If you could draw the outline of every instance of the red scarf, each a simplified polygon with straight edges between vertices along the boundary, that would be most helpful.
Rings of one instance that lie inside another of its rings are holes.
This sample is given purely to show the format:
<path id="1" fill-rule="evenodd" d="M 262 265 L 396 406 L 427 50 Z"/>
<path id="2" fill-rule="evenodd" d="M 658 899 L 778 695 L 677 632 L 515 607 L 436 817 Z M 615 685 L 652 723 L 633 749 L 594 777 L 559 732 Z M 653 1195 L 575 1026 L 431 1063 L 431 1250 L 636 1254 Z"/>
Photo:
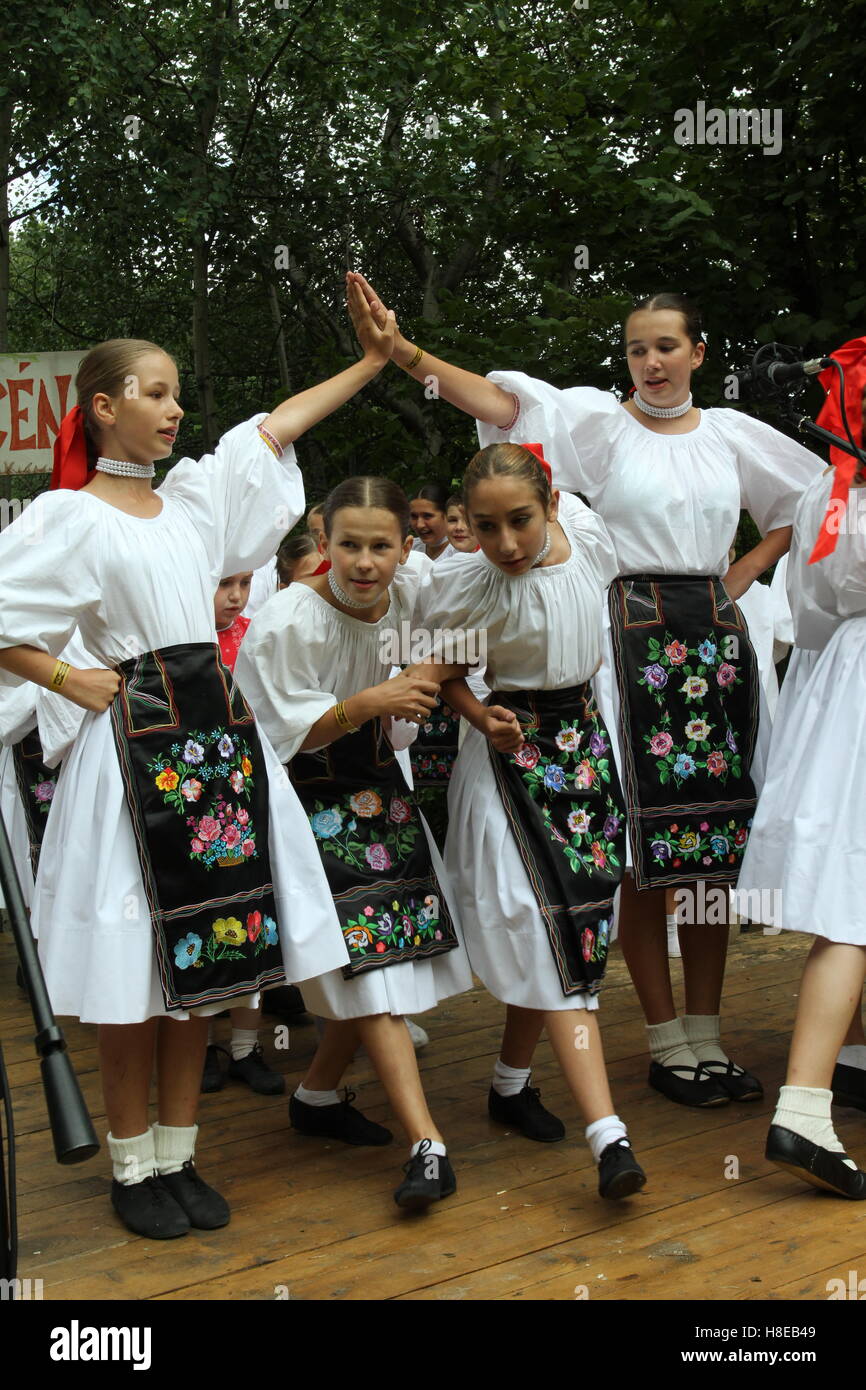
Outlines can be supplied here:
<path id="1" fill-rule="evenodd" d="M 812 565 L 835 551 L 840 526 L 848 504 L 849 491 L 859 464 L 857 458 L 831 445 L 830 458 L 836 470 L 827 510 L 809 561 Z M 848 341 L 830 355 L 842 366 L 845 376 L 845 406 L 851 433 L 858 446 L 862 448 L 863 416 L 863 392 L 866 385 L 866 336 Z M 834 368 L 827 368 L 819 374 L 819 379 L 827 392 L 827 397 L 817 419 L 819 425 L 844 438 L 845 433 L 839 400 L 838 374 Z"/>

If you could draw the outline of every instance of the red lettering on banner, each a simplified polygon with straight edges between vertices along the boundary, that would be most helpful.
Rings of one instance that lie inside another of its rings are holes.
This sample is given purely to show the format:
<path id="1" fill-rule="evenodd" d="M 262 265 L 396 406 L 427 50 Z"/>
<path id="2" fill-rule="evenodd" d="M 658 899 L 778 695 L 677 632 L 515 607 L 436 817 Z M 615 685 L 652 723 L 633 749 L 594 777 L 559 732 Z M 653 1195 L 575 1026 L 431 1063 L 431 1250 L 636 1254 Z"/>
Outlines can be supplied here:
<path id="1" fill-rule="evenodd" d="M 37 415 L 37 447 L 41 449 L 50 448 L 58 432 L 59 426 L 48 399 L 45 382 L 39 382 L 39 389 Z"/>
<path id="2" fill-rule="evenodd" d="M 59 417 L 61 421 L 65 416 L 68 410 L 67 404 L 70 384 L 72 380 L 71 375 L 62 375 L 55 378 L 58 390 L 60 404 Z"/>
<path id="3" fill-rule="evenodd" d="M 31 435 L 26 438 L 21 438 L 19 431 L 19 423 L 27 420 L 27 410 L 22 410 L 19 406 L 18 397 L 20 392 L 25 392 L 33 396 L 33 380 L 8 380 L 11 422 L 11 450 L 23 450 L 36 449 L 36 434 Z"/>

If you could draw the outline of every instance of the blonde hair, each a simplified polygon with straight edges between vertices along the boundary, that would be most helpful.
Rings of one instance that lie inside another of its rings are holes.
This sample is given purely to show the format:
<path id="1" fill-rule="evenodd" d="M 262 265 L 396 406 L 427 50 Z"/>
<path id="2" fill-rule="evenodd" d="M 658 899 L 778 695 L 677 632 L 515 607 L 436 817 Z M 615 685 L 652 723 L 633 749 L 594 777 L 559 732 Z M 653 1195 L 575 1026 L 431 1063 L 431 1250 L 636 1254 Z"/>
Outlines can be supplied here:
<path id="1" fill-rule="evenodd" d="M 463 504 L 468 512 L 471 491 L 478 482 L 498 476 L 512 477 L 530 484 L 546 511 L 553 497 L 551 485 L 535 454 L 521 445 L 514 443 L 496 443 L 481 450 L 470 460 L 463 478 Z"/>
<path id="2" fill-rule="evenodd" d="M 76 378 L 77 402 L 83 413 L 89 464 L 94 464 L 99 453 L 99 429 L 93 413 L 93 398 L 97 393 L 117 398 L 128 383 L 128 378 L 134 375 L 134 366 L 143 355 L 152 352 L 165 352 L 158 345 L 147 340 L 119 338 L 105 341 L 89 351 L 81 362 Z"/>

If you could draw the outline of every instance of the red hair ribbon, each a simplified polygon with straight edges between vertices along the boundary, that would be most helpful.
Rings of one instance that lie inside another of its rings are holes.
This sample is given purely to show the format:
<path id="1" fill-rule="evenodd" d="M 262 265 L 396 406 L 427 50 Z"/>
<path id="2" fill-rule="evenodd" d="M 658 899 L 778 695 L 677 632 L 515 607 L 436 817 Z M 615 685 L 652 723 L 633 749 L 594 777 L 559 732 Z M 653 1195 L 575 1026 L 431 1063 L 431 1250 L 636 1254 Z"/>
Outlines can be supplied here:
<path id="1" fill-rule="evenodd" d="M 808 564 L 813 564 L 835 551 L 841 520 L 848 505 L 849 491 L 859 464 L 857 458 L 831 445 L 830 458 L 836 470 L 827 510 Z M 845 406 L 851 433 L 858 446 L 862 448 L 863 422 L 863 392 L 866 385 L 866 336 L 848 341 L 830 355 L 840 364 L 845 374 Z M 838 374 L 834 368 L 827 368 L 818 376 L 828 394 L 816 421 L 819 425 L 845 438 L 838 392 Z"/>
<path id="2" fill-rule="evenodd" d="M 58 434 L 54 442 L 54 462 L 51 484 L 51 489 L 66 488 L 76 490 L 84 486 L 94 475 L 95 470 L 91 470 L 88 465 L 86 440 L 84 426 L 84 415 L 79 406 L 75 405 L 62 420 Z"/>
<path id="3" fill-rule="evenodd" d="M 552 488 L 552 471 L 550 465 L 543 455 L 542 446 L 540 443 L 525 443 L 521 446 L 528 450 L 536 456 L 547 478 Z"/>

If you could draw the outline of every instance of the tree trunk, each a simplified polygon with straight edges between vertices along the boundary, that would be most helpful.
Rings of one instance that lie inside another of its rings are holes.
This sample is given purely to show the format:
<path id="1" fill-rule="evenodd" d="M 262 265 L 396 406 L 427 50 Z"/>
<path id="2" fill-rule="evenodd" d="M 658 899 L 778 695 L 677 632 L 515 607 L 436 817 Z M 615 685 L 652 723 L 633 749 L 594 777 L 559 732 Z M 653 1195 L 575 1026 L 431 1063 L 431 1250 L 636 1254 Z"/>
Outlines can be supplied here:
<path id="1" fill-rule="evenodd" d="M 0 352 L 8 352 L 8 309 L 10 278 L 10 232 L 8 190 L 9 168 L 11 151 L 12 101 L 8 95 L 0 106 Z"/>
<path id="2" fill-rule="evenodd" d="M 196 233 L 193 245 L 194 275 L 194 290 L 192 331 L 193 341 L 194 368 L 205 452 L 212 452 L 219 436 L 210 359 L 208 332 L 209 324 L 208 301 L 208 247 L 206 233 L 204 229 Z"/>
<path id="3" fill-rule="evenodd" d="M 281 386 L 287 398 L 292 394 L 292 386 L 288 364 L 285 341 L 283 318 L 279 303 L 277 288 L 273 276 L 265 272 L 268 295 L 272 318 L 276 333 L 276 338 L 275 342 Z"/>

